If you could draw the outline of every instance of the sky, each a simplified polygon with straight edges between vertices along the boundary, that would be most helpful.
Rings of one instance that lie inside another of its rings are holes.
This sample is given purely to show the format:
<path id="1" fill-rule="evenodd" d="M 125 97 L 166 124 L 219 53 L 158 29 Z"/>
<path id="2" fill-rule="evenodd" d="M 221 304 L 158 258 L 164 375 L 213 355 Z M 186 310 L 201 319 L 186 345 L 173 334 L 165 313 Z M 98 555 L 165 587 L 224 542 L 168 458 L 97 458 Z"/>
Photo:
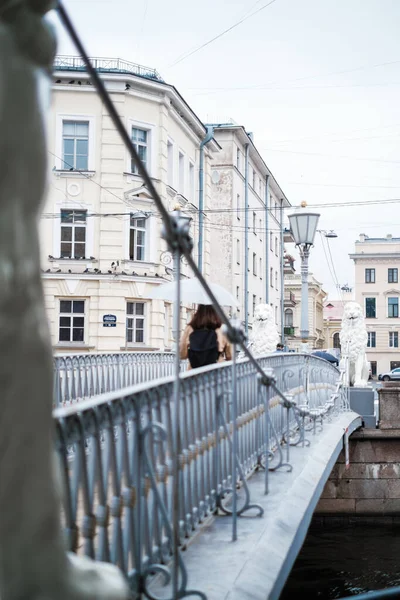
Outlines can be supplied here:
<path id="1" fill-rule="evenodd" d="M 349 257 L 361 232 L 373 237 L 400 236 L 400 35 L 400 2 L 396 0 L 244 0 L 167 0 L 64 0 L 64 4 L 85 44 L 89 56 L 120 58 L 156 69 L 166 81 L 176 87 L 203 122 L 224 122 L 231 119 L 253 133 L 255 144 L 292 205 L 297 206 L 303 201 L 320 213 L 319 230 L 334 230 L 338 237 L 330 240 L 317 233 L 309 267 L 333 300 L 339 297 L 338 285 L 354 286 L 354 263 Z M 51 13 L 50 18 L 58 30 L 58 54 L 78 54 L 58 22 L 57 14 Z M 242 20 L 239 24 L 213 41 L 207 43 Z M 296 256 L 295 248 L 289 244 L 288 251 Z"/>

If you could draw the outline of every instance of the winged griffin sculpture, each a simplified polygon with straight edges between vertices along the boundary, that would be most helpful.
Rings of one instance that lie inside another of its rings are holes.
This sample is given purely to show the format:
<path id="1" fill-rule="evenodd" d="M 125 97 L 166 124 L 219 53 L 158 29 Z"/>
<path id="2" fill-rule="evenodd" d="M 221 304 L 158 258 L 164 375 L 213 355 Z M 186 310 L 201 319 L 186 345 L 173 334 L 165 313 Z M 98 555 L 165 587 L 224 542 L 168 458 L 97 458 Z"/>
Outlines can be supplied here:
<path id="1" fill-rule="evenodd" d="M 42 101 L 49 89 L 48 77 L 55 52 L 55 39 L 43 17 L 53 6 L 50 0 L 0 0 L 0 210 L 0 387 L 1 391 L 0 438 L 0 597 L 39 600 L 121 599 L 129 597 L 126 583 L 117 568 L 65 553 L 60 525 L 60 507 L 53 475 L 52 402 L 53 371 L 52 353 L 41 284 L 37 222 L 45 189 L 47 154 Z"/>

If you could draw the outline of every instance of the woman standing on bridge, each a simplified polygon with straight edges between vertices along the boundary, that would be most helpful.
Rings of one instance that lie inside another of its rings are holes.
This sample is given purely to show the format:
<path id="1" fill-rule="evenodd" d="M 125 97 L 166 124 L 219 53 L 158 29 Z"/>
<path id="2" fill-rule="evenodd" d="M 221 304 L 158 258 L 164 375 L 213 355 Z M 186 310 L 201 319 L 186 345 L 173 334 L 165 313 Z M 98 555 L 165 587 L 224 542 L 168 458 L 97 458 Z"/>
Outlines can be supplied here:
<path id="1" fill-rule="evenodd" d="M 189 359 L 189 369 L 196 368 L 212 364 L 226 360 L 231 360 L 232 356 L 231 347 L 229 342 L 222 332 L 221 327 L 222 323 L 213 306 L 200 304 L 192 319 L 185 329 L 180 342 L 180 359 Z"/>

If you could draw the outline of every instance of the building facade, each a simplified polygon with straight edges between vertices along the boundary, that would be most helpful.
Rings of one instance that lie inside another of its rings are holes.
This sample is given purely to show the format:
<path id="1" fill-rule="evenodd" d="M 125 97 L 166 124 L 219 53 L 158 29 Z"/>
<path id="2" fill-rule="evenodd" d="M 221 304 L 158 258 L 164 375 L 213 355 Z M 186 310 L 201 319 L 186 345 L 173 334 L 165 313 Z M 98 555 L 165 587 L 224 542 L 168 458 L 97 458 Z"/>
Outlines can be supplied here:
<path id="1" fill-rule="evenodd" d="M 302 346 L 302 342 L 300 334 L 301 318 L 301 275 L 296 273 L 294 265 L 295 259 L 286 253 L 284 263 L 284 322 L 285 342 L 290 350 L 301 351 Z M 310 349 L 322 349 L 326 348 L 327 341 L 324 333 L 324 318 L 323 314 L 324 302 L 327 295 L 322 286 L 322 284 L 309 272 L 308 281 L 309 286 L 308 303 L 308 323 L 309 333 L 308 344 Z"/>
<path id="2" fill-rule="evenodd" d="M 355 299 L 363 307 L 368 334 L 368 342 L 367 357 L 371 364 L 371 370 L 373 375 L 386 372 L 394 368 L 400 367 L 399 340 L 400 325 L 399 320 L 400 287 L 399 280 L 400 258 L 400 238 L 395 238 L 391 235 L 387 235 L 386 238 L 370 238 L 362 233 L 355 243 L 355 253 L 350 255 L 355 265 Z"/>
<path id="3" fill-rule="evenodd" d="M 341 288 L 341 299 L 329 299 L 325 300 L 323 309 L 324 325 L 324 334 L 326 345 L 326 349 L 329 351 L 335 351 L 334 354 L 340 354 L 341 350 L 340 337 L 341 326 L 344 308 L 345 304 L 350 301 L 354 300 L 354 294 L 351 288 L 347 286 Z"/>
<path id="4" fill-rule="evenodd" d="M 233 123 L 208 125 L 213 129 L 213 134 L 221 149 L 213 161 L 211 179 L 212 210 L 206 215 L 210 230 L 211 248 L 211 278 L 225 287 L 236 297 L 239 303 L 237 314 L 247 329 L 251 327 L 255 306 L 261 303 L 267 303 L 271 305 L 280 332 L 283 307 L 282 251 L 283 247 L 283 210 L 291 205 L 263 160 L 254 143 L 253 136 L 242 127 Z"/>
<path id="5" fill-rule="evenodd" d="M 171 303 L 149 298 L 154 287 L 173 278 L 171 255 L 161 237 L 161 220 L 152 199 L 78 57 L 57 57 L 53 78 L 52 106 L 48 121 L 48 138 L 50 177 L 49 190 L 40 225 L 44 292 L 55 352 L 113 352 L 123 350 L 170 349 L 173 344 Z M 99 71 L 123 122 L 167 209 L 171 211 L 177 206 L 192 217 L 191 232 L 195 242 L 194 255 L 196 259 L 199 233 L 198 189 L 200 147 L 207 134 L 205 127 L 173 86 L 166 84 L 155 71 L 119 60 L 93 59 L 93 63 Z M 211 204 L 210 161 L 219 148 L 215 140 L 211 139 L 204 145 L 204 205 L 207 210 Z M 203 241 L 203 272 L 209 276 L 210 256 L 210 232 L 205 222 Z M 192 307 L 182 310 L 182 325 L 186 323 Z M 190 276 L 187 266 L 182 264 L 184 275 Z"/>

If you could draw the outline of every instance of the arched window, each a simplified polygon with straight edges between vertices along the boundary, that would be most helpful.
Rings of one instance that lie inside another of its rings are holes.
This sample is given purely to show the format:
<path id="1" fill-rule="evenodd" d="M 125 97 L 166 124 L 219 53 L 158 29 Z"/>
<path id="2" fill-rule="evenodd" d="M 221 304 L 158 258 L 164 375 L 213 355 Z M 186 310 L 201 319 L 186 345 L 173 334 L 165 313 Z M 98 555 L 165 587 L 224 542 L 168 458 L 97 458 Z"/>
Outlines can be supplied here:
<path id="1" fill-rule="evenodd" d="M 339 332 L 336 332 L 333 336 L 333 347 L 339 349 L 341 348 L 340 341 Z"/>
<path id="2" fill-rule="evenodd" d="M 293 327 L 293 312 L 291 309 L 287 309 L 286 311 L 285 309 L 285 327 Z"/>

